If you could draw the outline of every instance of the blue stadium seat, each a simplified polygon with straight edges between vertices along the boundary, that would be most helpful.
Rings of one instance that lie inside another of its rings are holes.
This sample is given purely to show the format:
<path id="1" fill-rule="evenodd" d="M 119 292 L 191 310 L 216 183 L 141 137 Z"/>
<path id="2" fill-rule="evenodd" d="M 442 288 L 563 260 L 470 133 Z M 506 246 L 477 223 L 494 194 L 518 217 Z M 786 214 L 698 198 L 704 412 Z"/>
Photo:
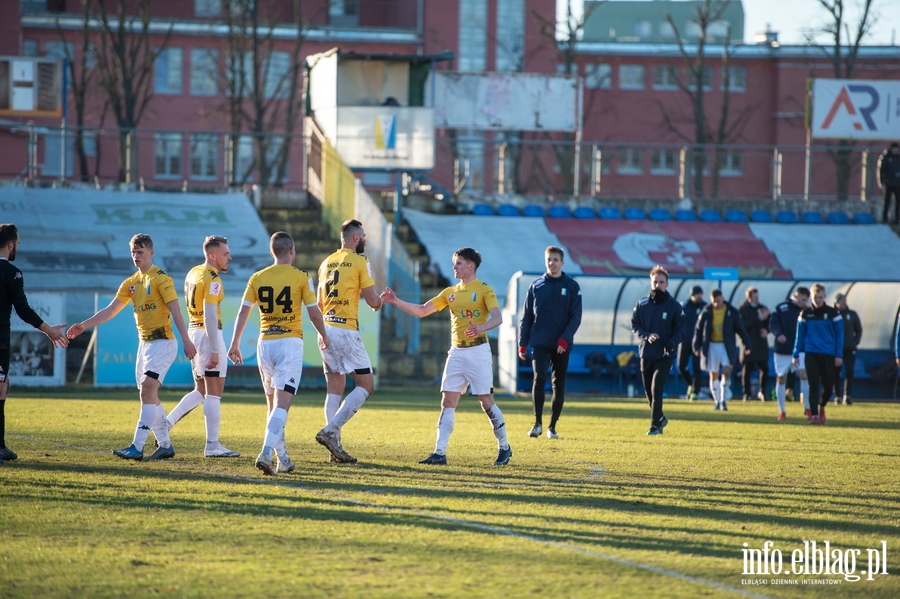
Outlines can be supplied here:
<path id="1" fill-rule="evenodd" d="M 544 211 L 542 207 L 538 205 L 531 204 L 524 207 L 523 212 L 524 216 L 529 217 L 544 217 L 545 215 Z"/>
<path id="2" fill-rule="evenodd" d="M 617 207 L 601 207 L 599 213 L 600 218 L 608 220 L 618 220 L 622 218 L 622 216 Z"/>
<path id="3" fill-rule="evenodd" d="M 771 214 L 768 210 L 755 210 L 751 212 L 750 218 L 751 222 L 760 223 L 770 223 L 775 222 Z"/>
<path id="4" fill-rule="evenodd" d="M 801 214 L 801 222 L 807 224 L 824 224 L 824 220 L 820 212 L 812 211 L 806 211 Z"/>
<path id="5" fill-rule="evenodd" d="M 830 224 L 849 224 L 849 219 L 846 213 L 842 212 L 830 212 L 827 216 L 827 222 Z"/>
<path id="6" fill-rule="evenodd" d="M 498 214 L 501 216 L 520 216 L 519 210 L 516 206 L 509 204 L 501 204 L 498 208 Z"/>
<path id="7" fill-rule="evenodd" d="M 704 222 L 723 222 L 720 214 L 717 210 L 711 209 L 703 209 L 699 215 L 699 219 Z"/>
<path id="8" fill-rule="evenodd" d="M 646 215 L 643 209 L 635 207 L 625 208 L 624 218 L 628 220 L 646 220 Z"/>
<path id="9" fill-rule="evenodd" d="M 582 219 L 593 219 L 597 217 L 597 216 L 593 209 L 587 206 L 580 206 L 575 209 L 574 214 L 573 214 L 575 218 Z"/>
<path id="10" fill-rule="evenodd" d="M 776 222 L 784 224 L 794 224 L 799 222 L 797 215 L 793 211 L 785 210 L 779 210 L 776 214 L 775 218 Z"/>
<path id="11" fill-rule="evenodd" d="M 567 207 L 558 205 L 554 205 L 549 208 L 548 215 L 551 218 L 571 218 L 571 213 Z"/>
<path id="12" fill-rule="evenodd" d="M 474 205 L 472 210 L 472 214 L 482 216 L 490 215 L 494 215 L 494 211 L 492 207 L 487 204 L 480 203 Z"/>
<path id="13" fill-rule="evenodd" d="M 748 221 L 746 213 L 742 210 L 734 209 L 726 211 L 725 217 L 725 221 L 731 223 L 744 223 Z"/>
<path id="14" fill-rule="evenodd" d="M 680 209 L 675 211 L 674 217 L 676 221 L 687 222 L 692 222 L 698 220 L 695 214 L 692 210 L 684 209 Z"/>
<path id="15" fill-rule="evenodd" d="M 875 224 L 875 220 L 871 214 L 865 213 L 856 213 L 853 217 L 853 222 L 857 224 Z"/>
<path id="16" fill-rule="evenodd" d="M 656 208 L 651 210 L 649 216 L 651 220 L 658 221 L 668 221 L 672 220 L 669 210 L 662 208 Z"/>

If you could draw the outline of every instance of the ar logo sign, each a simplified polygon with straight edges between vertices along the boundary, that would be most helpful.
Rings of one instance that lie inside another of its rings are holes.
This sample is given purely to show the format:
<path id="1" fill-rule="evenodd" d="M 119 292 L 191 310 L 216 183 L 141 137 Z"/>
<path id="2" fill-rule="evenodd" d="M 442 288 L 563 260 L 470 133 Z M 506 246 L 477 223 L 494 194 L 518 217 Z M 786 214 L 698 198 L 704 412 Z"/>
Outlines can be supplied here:
<path id="1" fill-rule="evenodd" d="M 843 107 L 849 115 L 854 116 L 861 115 L 869 130 L 873 131 L 878 128 L 870 115 L 879 107 L 880 97 L 878 92 L 873 86 L 862 84 L 851 84 L 842 86 L 826 116 L 821 128 L 824 130 L 828 129 L 839 110 Z M 856 107 L 850 93 L 860 93 L 869 94 L 869 105 Z M 857 120 L 852 123 L 855 130 L 859 131 L 863 130 L 863 124 Z"/>

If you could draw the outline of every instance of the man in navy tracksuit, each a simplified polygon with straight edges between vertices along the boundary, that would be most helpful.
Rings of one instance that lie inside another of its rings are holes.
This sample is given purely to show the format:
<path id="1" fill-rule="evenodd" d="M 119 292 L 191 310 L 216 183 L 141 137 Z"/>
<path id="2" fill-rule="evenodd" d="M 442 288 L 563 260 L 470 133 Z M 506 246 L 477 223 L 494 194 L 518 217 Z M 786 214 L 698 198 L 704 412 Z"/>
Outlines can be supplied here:
<path id="1" fill-rule="evenodd" d="M 684 327 L 685 333 L 679 348 L 678 363 L 678 370 L 688 386 L 687 393 L 687 399 L 692 400 L 697 399 L 700 387 L 701 370 L 699 357 L 693 352 L 692 341 L 693 332 L 700 313 L 707 303 L 703 299 L 703 289 L 699 286 L 693 286 L 690 297 L 682 303 L 684 318 Z M 690 362 L 691 369 L 687 368 Z"/>
<path id="2" fill-rule="evenodd" d="M 745 348 L 750 346 L 750 340 L 738 309 L 726 302 L 720 289 L 713 289 L 710 294 L 710 303 L 702 310 L 694 332 L 693 341 L 694 350 L 701 356 L 701 368 L 709 372 L 710 380 L 710 387 L 715 403 L 714 410 L 727 410 L 727 389 L 731 382 L 731 373 L 739 358 L 736 336 L 740 336 Z"/>
<path id="3" fill-rule="evenodd" d="M 662 411 L 663 401 L 662 394 L 674 360 L 676 349 L 681 342 L 684 335 L 684 317 L 681 304 L 674 299 L 666 290 L 668 285 L 668 272 L 658 264 L 650 272 L 651 292 L 649 296 L 641 299 L 634 308 L 632 319 L 632 331 L 639 339 L 639 352 L 644 390 L 651 409 L 651 425 L 648 435 L 660 435 L 668 422 Z"/>
<path id="4" fill-rule="evenodd" d="M 793 363 L 798 366 L 800 354 L 804 352 L 810 391 L 810 424 L 825 424 L 825 407 L 833 391 L 836 373 L 842 364 L 844 341 L 843 319 L 838 311 L 825 303 L 825 287 L 818 282 L 811 287 L 812 307 L 805 308 L 801 313 L 798 321 L 796 341 L 793 352 Z M 819 393 L 820 380 L 822 384 L 822 389 Z"/>
<path id="5" fill-rule="evenodd" d="M 539 437 L 542 432 L 542 416 L 545 397 L 545 385 L 548 368 L 550 366 L 552 387 L 551 420 L 547 432 L 547 438 L 558 439 L 556 428 L 564 403 L 566 374 L 575 333 L 580 325 L 582 316 L 582 300 L 580 288 L 577 282 L 562 271 L 564 252 L 560 247 L 550 246 L 545 251 L 546 273 L 528 288 L 520 328 L 518 355 L 525 361 L 528 346 L 532 346 L 532 363 L 534 371 L 533 390 L 533 406 L 535 422 L 529 433 L 530 437 Z"/>

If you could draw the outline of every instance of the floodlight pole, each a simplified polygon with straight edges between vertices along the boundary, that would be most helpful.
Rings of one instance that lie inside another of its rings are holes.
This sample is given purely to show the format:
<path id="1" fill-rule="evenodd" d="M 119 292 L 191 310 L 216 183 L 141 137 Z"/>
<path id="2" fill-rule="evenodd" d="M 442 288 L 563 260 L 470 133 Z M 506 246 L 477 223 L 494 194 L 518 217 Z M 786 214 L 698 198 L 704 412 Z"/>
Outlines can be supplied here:
<path id="1" fill-rule="evenodd" d="M 68 60 L 64 58 L 62 72 L 62 116 L 60 128 L 60 168 L 59 181 L 64 182 L 66 177 L 67 155 L 66 151 L 67 115 L 67 88 L 68 84 L 67 69 Z"/>
<path id="2" fill-rule="evenodd" d="M 580 172 L 581 150 L 581 145 L 583 134 L 582 114 L 583 108 L 583 88 L 582 79 L 580 76 L 576 78 L 576 114 L 575 149 L 573 171 L 573 195 L 577 198 L 580 194 Z"/>

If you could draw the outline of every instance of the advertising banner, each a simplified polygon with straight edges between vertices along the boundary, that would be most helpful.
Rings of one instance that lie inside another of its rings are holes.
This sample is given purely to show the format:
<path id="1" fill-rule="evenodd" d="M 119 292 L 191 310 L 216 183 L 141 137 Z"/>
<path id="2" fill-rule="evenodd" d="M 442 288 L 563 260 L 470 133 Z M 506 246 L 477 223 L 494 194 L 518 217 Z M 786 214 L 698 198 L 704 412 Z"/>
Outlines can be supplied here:
<path id="1" fill-rule="evenodd" d="M 34 386 L 63 386 L 65 382 L 65 349 L 54 348 L 47 335 L 19 319 L 14 309 L 11 316 L 10 361 L 9 374 L 13 385 Z M 27 293 L 28 303 L 46 323 L 53 325 L 65 323 L 65 295 L 60 293 Z"/>
<path id="2" fill-rule="evenodd" d="M 813 85 L 811 129 L 813 138 L 859 139 L 864 140 L 895 140 L 900 138 L 900 81 L 851 80 L 831 79 L 816 79 Z"/>

